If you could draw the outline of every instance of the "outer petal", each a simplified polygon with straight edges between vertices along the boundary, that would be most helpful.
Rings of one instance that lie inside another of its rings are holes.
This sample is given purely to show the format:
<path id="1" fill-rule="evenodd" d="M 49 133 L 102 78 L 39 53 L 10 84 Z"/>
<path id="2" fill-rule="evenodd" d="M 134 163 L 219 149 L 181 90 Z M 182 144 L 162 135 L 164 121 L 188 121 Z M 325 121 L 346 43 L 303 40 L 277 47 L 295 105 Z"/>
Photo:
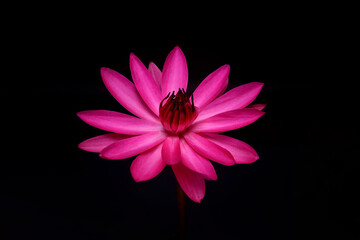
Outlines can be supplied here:
<path id="1" fill-rule="evenodd" d="M 252 123 L 262 116 L 265 113 L 255 109 L 242 109 L 238 110 L 235 110 L 219 114 L 209 118 L 196 123 L 192 127 L 192 131 L 197 132 L 223 132 L 232 130 L 237 129 L 243 127 Z"/>
<path id="2" fill-rule="evenodd" d="M 113 160 L 119 159 L 123 159 L 131 157 L 141 153 L 159 144 L 165 140 L 166 134 L 162 132 L 153 132 L 129 138 L 118 141 L 112 144 L 105 148 L 101 152 L 100 157 Z"/>
<path id="3" fill-rule="evenodd" d="M 266 104 L 251 104 L 247 106 L 247 108 L 251 108 L 256 109 L 262 111 L 266 106 Z"/>
<path id="4" fill-rule="evenodd" d="M 184 88 L 185 92 L 187 90 L 188 78 L 188 71 L 186 59 L 183 53 L 177 45 L 169 54 L 166 59 L 164 65 L 162 75 L 162 97 L 164 97 L 170 92 L 175 91 L 175 93 L 180 89 Z"/>
<path id="5" fill-rule="evenodd" d="M 215 143 L 228 150 L 233 156 L 236 162 L 236 164 L 246 164 L 251 163 L 259 159 L 259 157 L 255 150 L 249 145 L 246 143 L 237 139 L 236 139 L 223 135 L 211 133 L 202 133 L 204 134 L 200 134 L 205 137 L 209 140 Z"/>
<path id="6" fill-rule="evenodd" d="M 162 159 L 161 154 L 162 144 L 160 144 L 156 146 L 139 155 L 132 163 L 130 169 L 132 176 L 136 182 L 144 181 L 149 180 L 153 178 L 159 174 L 164 168 L 166 165 Z"/>
<path id="7" fill-rule="evenodd" d="M 195 133 L 188 133 L 190 134 L 185 134 L 184 137 L 186 141 L 190 146 L 193 149 L 198 153 L 204 157 L 224 165 L 230 166 L 235 164 L 235 162 L 234 158 L 230 152 L 224 148 Z"/>
<path id="8" fill-rule="evenodd" d="M 199 113 L 198 118 L 193 122 L 197 122 L 215 115 L 225 112 L 244 108 L 252 102 L 258 95 L 262 88 L 264 84 L 257 82 L 253 82 L 251 83 L 245 84 L 235 88 L 227 92 L 223 95 L 219 97 L 202 109 Z M 196 101 L 196 98 L 193 99 Z"/>
<path id="9" fill-rule="evenodd" d="M 132 52 L 130 55 L 130 66 L 131 74 L 137 90 L 142 98 L 151 110 L 158 116 L 159 114 L 159 105 L 162 98 L 160 90 L 156 82 L 148 70 L 140 60 Z"/>
<path id="10" fill-rule="evenodd" d="M 180 139 L 181 155 L 181 163 L 188 168 L 200 174 L 204 177 L 209 180 L 217 180 L 217 176 L 215 170 L 213 166 L 209 161 L 198 154 L 188 145 L 184 139 Z"/>
<path id="11" fill-rule="evenodd" d="M 142 99 L 139 94 L 133 83 L 129 81 L 129 80 L 119 73 L 113 70 L 106 68 L 101 68 L 101 75 L 103 80 L 106 87 L 112 95 L 122 106 L 135 115 L 142 118 L 154 121 L 157 119 L 153 112 L 151 111 Z"/>
<path id="12" fill-rule="evenodd" d="M 189 198 L 195 202 L 200 203 L 203 198 L 204 198 L 205 192 L 205 182 L 203 177 L 199 174 L 195 172 L 190 170 L 180 163 L 178 164 L 174 165 L 173 164 L 172 169 L 176 177 L 179 184 Z"/>
<path id="13" fill-rule="evenodd" d="M 196 106 L 201 109 L 207 105 L 217 97 L 227 86 L 228 82 L 228 78 L 230 69 L 230 65 L 223 65 L 223 66 L 219 68 L 206 77 L 200 84 L 196 89 L 193 94 L 194 102 L 195 106 Z"/>
<path id="14" fill-rule="evenodd" d="M 164 142 L 163 144 L 162 151 L 162 156 L 163 160 L 166 164 L 173 165 L 179 163 L 181 159 L 180 142 L 179 137 L 177 136 L 168 136 Z"/>
<path id="15" fill-rule="evenodd" d="M 148 69 L 150 73 L 154 79 L 158 86 L 161 92 L 161 85 L 162 73 L 160 69 L 154 64 L 156 63 L 150 62 Z"/>
<path id="16" fill-rule="evenodd" d="M 76 114 L 82 119 L 82 120 L 90 125 L 103 130 L 123 134 L 136 135 L 154 131 L 158 131 L 162 128 L 160 123 L 155 123 L 142 119 L 137 118 L 132 116 L 117 112 L 104 110 L 89 110 L 87 111 L 83 111 Z"/>
<path id="17" fill-rule="evenodd" d="M 111 134 L 106 134 L 97 136 L 86 140 L 80 143 L 78 146 L 80 149 L 91 152 L 101 152 L 104 148 L 117 141 L 130 137 L 129 135 L 124 135 L 120 134 L 110 133 Z"/>

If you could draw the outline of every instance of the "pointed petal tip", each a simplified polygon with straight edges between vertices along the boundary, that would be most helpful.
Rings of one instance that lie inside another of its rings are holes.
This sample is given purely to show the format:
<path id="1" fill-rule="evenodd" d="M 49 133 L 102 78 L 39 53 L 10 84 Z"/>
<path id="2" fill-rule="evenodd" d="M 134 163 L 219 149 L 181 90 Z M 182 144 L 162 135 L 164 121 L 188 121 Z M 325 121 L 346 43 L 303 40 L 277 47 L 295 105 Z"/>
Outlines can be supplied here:
<path id="1" fill-rule="evenodd" d="M 258 154 L 256 152 L 253 154 L 255 154 L 252 158 L 250 157 L 247 162 L 241 162 L 235 164 L 250 164 L 255 162 L 260 158 Z"/>
<path id="2" fill-rule="evenodd" d="M 227 80 L 230 73 L 230 65 L 228 64 L 226 64 L 221 67 L 222 71 L 224 71 L 225 74 L 223 75 L 227 76 Z"/>
<path id="3" fill-rule="evenodd" d="M 218 176 L 216 175 L 213 177 L 206 180 L 217 181 L 218 180 Z"/>
<path id="4" fill-rule="evenodd" d="M 251 104 L 247 106 L 247 108 L 251 108 L 256 109 L 260 111 L 261 111 L 268 105 L 266 104 Z"/>
<path id="5" fill-rule="evenodd" d="M 258 115 L 257 119 L 254 121 L 256 121 L 262 117 L 265 113 L 266 112 L 259 110 L 255 109 L 253 109 L 257 111 L 257 115 Z"/>
<path id="6" fill-rule="evenodd" d="M 77 147 L 82 150 L 85 150 L 83 144 L 82 143 L 84 142 L 82 142 L 78 144 Z"/>
<path id="7" fill-rule="evenodd" d="M 86 109 L 85 111 L 81 111 L 76 113 L 76 114 L 80 119 L 84 119 L 83 118 L 86 113 Z"/>
<path id="8" fill-rule="evenodd" d="M 182 53 L 181 47 L 180 49 L 179 45 L 176 45 L 173 50 L 176 51 L 181 51 Z"/>
<path id="9" fill-rule="evenodd" d="M 230 70 L 230 65 L 228 64 L 223 65 L 221 68 L 223 68 L 227 71 L 229 72 Z"/>
<path id="10" fill-rule="evenodd" d="M 116 72 L 115 71 L 109 68 L 105 67 L 101 67 L 100 69 L 100 73 L 104 81 L 105 79 L 106 81 L 106 76 L 111 74 L 112 72 Z"/>
<path id="11" fill-rule="evenodd" d="M 255 162 L 260 158 L 258 154 L 254 149 L 251 153 L 251 157 L 250 155 L 247 162 L 236 163 L 239 164 L 250 164 Z"/>
<path id="12" fill-rule="evenodd" d="M 102 152 L 101 154 L 100 152 L 99 157 L 106 160 L 110 160 L 110 158 L 106 157 Z"/>
<path id="13" fill-rule="evenodd" d="M 252 82 L 244 84 L 244 86 L 248 86 L 252 88 L 253 89 L 259 93 L 257 94 L 259 94 L 264 85 L 264 83 L 255 81 L 253 82 Z"/>
<path id="14" fill-rule="evenodd" d="M 259 88 L 262 88 L 264 85 L 264 83 L 260 82 L 254 82 L 254 84 L 257 84 Z"/>
<path id="15" fill-rule="evenodd" d="M 132 174 L 131 174 L 134 181 L 137 183 L 144 181 L 145 180 L 142 180 Z"/>
<path id="16" fill-rule="evenodd" d="M 106 67 L 101 67 L 100 70 L 102 72 L 106 72 L 104 71 L 112 70 Z"/>
<path id="17" fill-rule="evenodd" d="M 224 75 L 229 75 L 230 71 L 230 66 L 229 64 L 225 64 L 223 65 L 216 70 L 215 69 L 215 73 L 216 71 L 220 72 L 223 72 Z"/>
<path id="18" fill-rule="evenodd" d="M 248 164 L 250 164 L 256 162 L 258 159 L 259 161 L 260 156 L 258 154 L 254 149 L 252 153 L 253 153 L 252 159 L 251 157 L 247 163 Z"/>
<path id="19" fill-rule="evenodd" d="M 106 160 L 121 160 L 119 159 L 110 157 L 105 154 L 101 153 L 100 152 L 99 157 Z"/>
<path id="20" fill-rule="evenodd" d="M 255 81 L 253 82 L 247 83 L 242 86 L 251 86 L 251 88 L 256 89 L 258 89 L 260 91 L 264 85 L 264 83 Z"/>
<path id="21" fill-rule="evenodd" d="M 82 142 L 77 145 L 78 148 L 85 151 L 92 152 L 97 152 L 92 150 L 86 145 L 86 141 L 88 140 L 86 140 Z"/>
<path id="22" fill-rule="evenodd" d="M 90 152 L 99 153 L 99 151 L 90 146 L 90 147 L 88 146 L 87 141 L 88 140 L 86 140 L 82 142 L 77 145 L 78 148 L 84 151 Z"/>
<path id="23" fill-rule="evenodd" d="M 184 53 L 178 45 L 176 45 L 171 51 L 169 54 L 170 55 L 180 56 L 179 55 L 185 58 L 185 57 Z"/>
<path id="24" fill-rule="evenodd" d="M 101 153 L 100 151 L 99 157 L 106 160 L 117 160 L 114 158 L 112 158 L 108 156 L 107 156 L 106 152 L 105 155 L 103 151 Z"/>
<path id="25" fill-rule="evenodd" d="M 138 58 L 132 51 L 129 56 L 130 62 L 130 66 L 134 60 L 138 60 Z"/>
<path id="26" fill-rule="evenodd" d="M 175 55 L 179 54 L 184 55 L 184 54 L 181 48 L 180 48 L 177 44 L 172 51 L 169 53 L 177 54 Z"/>

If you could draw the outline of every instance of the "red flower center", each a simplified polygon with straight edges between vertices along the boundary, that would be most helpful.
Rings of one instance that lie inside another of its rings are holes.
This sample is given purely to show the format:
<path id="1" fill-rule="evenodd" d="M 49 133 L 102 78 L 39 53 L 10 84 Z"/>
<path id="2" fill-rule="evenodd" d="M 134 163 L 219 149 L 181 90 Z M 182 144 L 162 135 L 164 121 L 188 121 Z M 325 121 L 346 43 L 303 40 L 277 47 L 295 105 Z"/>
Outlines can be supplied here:
<path id="1" fill-rule="evenodd" d="M 188 127 L 190 126 L 192 122 L 196 119 L 197 113 L 194 105 L 193 96 L 190 103 L 190 99 L 184 90 L 185 89 L 179 89 L 176 95 L 172 91 L 172 94 L 169 93 L 161 102 L 159 108 L 160 115 L 160 119 L 163 125 L 166 130 L 173 134 L 178 134 L 184 131 Z"/>

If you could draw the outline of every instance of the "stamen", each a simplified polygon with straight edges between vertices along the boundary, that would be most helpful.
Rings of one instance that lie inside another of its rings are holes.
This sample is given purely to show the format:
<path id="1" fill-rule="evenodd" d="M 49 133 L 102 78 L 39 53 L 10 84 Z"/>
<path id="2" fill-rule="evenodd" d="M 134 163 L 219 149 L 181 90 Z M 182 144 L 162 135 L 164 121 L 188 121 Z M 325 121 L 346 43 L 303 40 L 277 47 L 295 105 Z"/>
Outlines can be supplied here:
<path id="1" fill-rule="evenodd" d="M 197 116 L 197 113 L 194 104 L 193 95 L 190 103 L 190 98 L 186 92 L 184 88 L 179 89 L 176 95 L 174 90 L 170 95 L 170 91 L 168 94 L 161 102 L 159 108 L 160 115 L 159 116 L 161 121 L 163 125 L 166 130 L 173 134 L 179 134 L 186 130 L 186 128 L 190 126 Z"/>
<path id="2" fill-rule="evenodd" d="M 170 96 L 170 92 L 169 92 L 166 97 L 162 100 L 160 104 L 160 108 L 161 108 L 164 101 L 165 100 Z"/>
<path id="3" fill-rule="evenodd" d="M 192 93 L 191 99 L 193 111 L 195 111 L 194 100 L 194 96 Z"/>

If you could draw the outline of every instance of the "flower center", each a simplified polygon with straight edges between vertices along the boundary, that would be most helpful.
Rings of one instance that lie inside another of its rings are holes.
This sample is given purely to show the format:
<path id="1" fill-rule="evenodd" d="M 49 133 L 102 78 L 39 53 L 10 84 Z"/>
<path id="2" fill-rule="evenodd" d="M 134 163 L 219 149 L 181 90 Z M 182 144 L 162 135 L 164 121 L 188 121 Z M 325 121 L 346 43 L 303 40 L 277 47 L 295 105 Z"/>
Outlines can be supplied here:
<path id="1" fill-rule="evenodd" d="M 190 126 L 192 122 L 196 119 L 197 113 L 194 105 L 193 96 L 190 103 L 190 98 L 189 98 L 184 89 L 179 89 L 175 96 L 175 91 L 173 91 L 170 96 L 170 92 L 161 102 L 159 108 L 160 115 L 160 119 L 163 125 L 166 130 L 173 134 L 178 134 L 184 131 L 188 127 Z"/>

